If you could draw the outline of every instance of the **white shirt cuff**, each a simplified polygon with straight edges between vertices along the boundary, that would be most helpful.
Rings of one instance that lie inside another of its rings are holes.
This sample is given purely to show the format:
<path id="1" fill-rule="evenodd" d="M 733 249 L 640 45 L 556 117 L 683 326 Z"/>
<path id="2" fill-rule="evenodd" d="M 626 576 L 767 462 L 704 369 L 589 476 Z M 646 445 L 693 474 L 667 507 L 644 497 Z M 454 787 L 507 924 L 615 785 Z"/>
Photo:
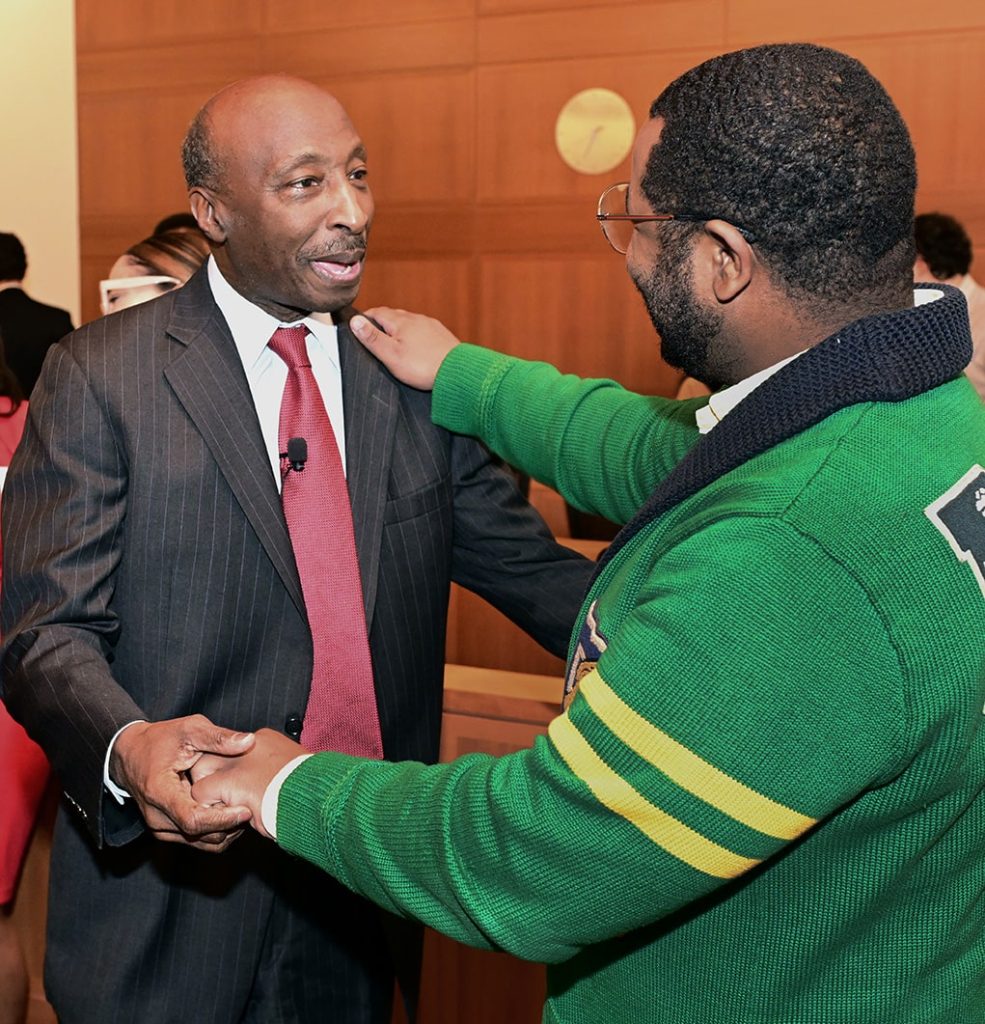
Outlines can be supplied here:
<path id="1" fill-rule="evenodd" d="M 112 738 L 108 746 L 104 762 L 103 783 L 106 788 L 119 804 L 122 805 L 125 799 L 131 797 L 129 793 L 114 783 L 110 777 L 109 770 L 111 755 L 115 744 L 121 733 L 132 725 L 147 720 L 135 720 L 126 724 L 117 731 Z"/>
<path id="2" fill-rule="evenodd" d="M 302 754 L 288 762 L 274 777 L 268 785 L 263 796 L 260 810 L 261 822 L 264 828 L 272 838 L 276 840 L 276 827 L 278 806 L 280 791 L 288 776 L 305 760 L 312 755 L 308 754 Z"/>

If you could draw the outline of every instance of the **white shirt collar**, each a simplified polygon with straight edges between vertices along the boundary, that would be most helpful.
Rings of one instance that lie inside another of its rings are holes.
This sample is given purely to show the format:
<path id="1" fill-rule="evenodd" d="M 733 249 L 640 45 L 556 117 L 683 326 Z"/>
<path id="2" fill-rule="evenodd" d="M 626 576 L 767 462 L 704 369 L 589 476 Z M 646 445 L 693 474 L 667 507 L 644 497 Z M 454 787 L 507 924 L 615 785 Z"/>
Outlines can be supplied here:
<path id="1" fill-rule="evenodd" d="M 695 410 L 695 420 L 701 434 L 709 433 L 720 421 L 761 384 L 802 353 L 797 353 L 762 370 L 723 390 L 713 394 L 706 405 Z"/>
<path id="2" fill-rule="evenodd" d="M 701 434 L 709 433 L 716 425 L 744 399 L 769 378 L 804 352 L 799 352 L 778 362 L 711 396 L 708 403 L 695 411 L 695 420 Z M 922 288 L 914 290 L 914 307 L 919 306 L 939 299 L 944 295 L 940 290 Z"/>
<path id="3" fill-rule="evenodd" d="M 278 320 L 244 297 L 224 277 L 211 254 L 207 264 L 208 280 L 215 300 L 229 327 L 244 367 L 248 373 L 269 350 L 267 345 L 277 327 L 303 324 L 320 345 L 335 368 L 339 368 L 337 329 L 329 313 L 312 313 L 300 320 L 289 323 Z"/>

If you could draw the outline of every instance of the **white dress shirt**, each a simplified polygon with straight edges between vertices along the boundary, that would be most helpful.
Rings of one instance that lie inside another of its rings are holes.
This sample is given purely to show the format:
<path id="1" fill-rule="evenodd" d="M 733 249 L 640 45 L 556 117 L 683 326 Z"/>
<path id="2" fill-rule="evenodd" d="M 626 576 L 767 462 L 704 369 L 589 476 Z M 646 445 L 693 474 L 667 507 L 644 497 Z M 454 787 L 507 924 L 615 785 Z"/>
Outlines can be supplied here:
<path id="1" fill-rule="evenodd" d="M 711 395 L 707 404 L 695 410 L 695 420 L 701 434 L 707 434 L 731 411 L 745 398 L 769 378 L 802 353 L 796 353 L 748 377 L 737 383 Z"/>
<path id="2" fill-rule="evenodd" d="M 267 345 L 277 327 L 304 325 L 308 330 L 307 347 L 312 369 L 336 437 L 344 472 L 346 465 L 342 388 L 337 331 L 330 314 L 315 313 L 292 323 L 283 322 L 265 312 L 240 294 L 225 279 L 211 255 L 207 267 L 210 286 L 215 300 L 229 327 L 248 380 L 277 487 L 281 485 L 278 437 L 280 407 L 288 372 L 287 366 Z"/>

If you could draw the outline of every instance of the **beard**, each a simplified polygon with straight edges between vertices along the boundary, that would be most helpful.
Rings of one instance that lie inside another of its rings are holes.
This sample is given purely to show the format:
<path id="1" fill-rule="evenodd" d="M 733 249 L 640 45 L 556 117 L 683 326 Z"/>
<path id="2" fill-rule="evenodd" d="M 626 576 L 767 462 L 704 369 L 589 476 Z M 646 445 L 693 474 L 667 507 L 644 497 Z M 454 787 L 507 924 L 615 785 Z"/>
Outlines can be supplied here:
<path id="1" fill-rule="evenodd" d="M 713 364 L 713 357 L 717 347 L 715 343 L 722 331 L 723 319 L 722 313 L 700 306 L 694 294 L 691 267 L 688 257 L 691 247 L 689 240 L 677 244 L 665 245 L 648 276 L 632 273 L 632 278 L 645 303 L 650 319 L 661 340 L 661 355 L 664 361 L 715 390 L 724 383 Z"/>

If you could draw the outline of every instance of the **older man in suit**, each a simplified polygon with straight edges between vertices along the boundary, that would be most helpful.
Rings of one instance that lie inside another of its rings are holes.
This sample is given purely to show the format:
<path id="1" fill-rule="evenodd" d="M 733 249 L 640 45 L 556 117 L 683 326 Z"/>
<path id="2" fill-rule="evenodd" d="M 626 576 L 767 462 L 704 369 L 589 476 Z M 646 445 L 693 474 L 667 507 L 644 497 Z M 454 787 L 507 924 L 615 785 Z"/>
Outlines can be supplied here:
<path id="1" fill-rule="evenodd" d="M 385 1021 L 389 1016 L 394 960 L 414 962 L 413 944 L 392 941 L 397 923 L 244 835 L 245 808 L 205 808 L 191 798 L 187 772 L 204 751 L 241 754 L 253 740 L 239 732 L 268 723 L 313 746 L 428 760 L 437 754 L 448 581 L 454 579 L 486 596 L 556 652 L 563 650 L 587 576 L 587 564 L 553 542 L 547 530 L 478 446 L 431 425 L 428 395 L 401 386 L 354 341 L 344 321 L 359 286 L 373 208 L 364 147 L 338 101 L 308 82 L 272 76 L 234 84 L 210 100 L 191 127 L 184 154 L 192 208 L 215 249 L 214 259 L 180 291 L 89 325 L 56 348 L 45 369 L 4 497 L 3 685 L 9 707 L 48 752 L 75 812 L 59 819 L 53 850 L 47 989 L 62 1022 Z"/>
<path id="2" fill-rule="evenodd" d="M 22 285 L 27 269 L 26 253 L 20 239 L 12 233 L 0 232 L 0 332 L 6 361 L 16 377 L 25 397 L 29 396 L 37 380 L 45 356 L 49 348 L 73 329 L 70 314 L 65 310 L 38 302 L 23 290 Z"/>

